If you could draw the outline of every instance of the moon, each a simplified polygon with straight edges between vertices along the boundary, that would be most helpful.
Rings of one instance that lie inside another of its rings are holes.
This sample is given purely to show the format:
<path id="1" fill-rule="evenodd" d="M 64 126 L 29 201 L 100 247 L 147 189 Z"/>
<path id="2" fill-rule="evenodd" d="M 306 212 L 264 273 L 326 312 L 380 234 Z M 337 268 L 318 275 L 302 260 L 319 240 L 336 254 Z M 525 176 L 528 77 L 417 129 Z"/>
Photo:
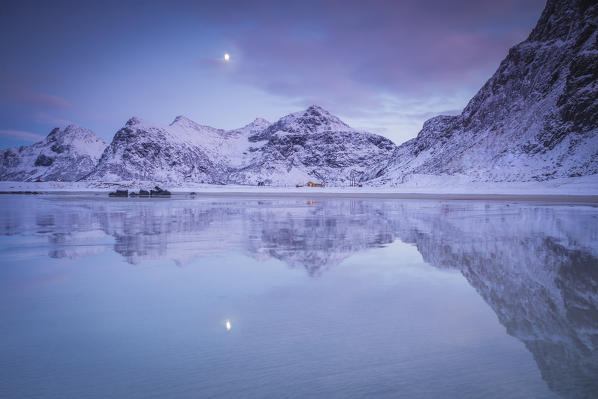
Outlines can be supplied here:
<path id="1" fill-rule="evenodd" d="M 225 61 L 229 61 L 230 59 L 230 55 L 227 53 L 224 54 L 224 59 Z"/>

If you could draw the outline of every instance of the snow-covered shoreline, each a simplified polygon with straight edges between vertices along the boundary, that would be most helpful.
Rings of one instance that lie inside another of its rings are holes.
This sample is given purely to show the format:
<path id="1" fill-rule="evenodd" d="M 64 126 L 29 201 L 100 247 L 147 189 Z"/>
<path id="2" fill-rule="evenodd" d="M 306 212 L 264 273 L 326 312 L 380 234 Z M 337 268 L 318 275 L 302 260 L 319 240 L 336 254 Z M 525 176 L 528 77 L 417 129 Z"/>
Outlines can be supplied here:
<path id="1" fill-rule="evenodd" d="M 301 196 L 399 198 L 420 198 L 433 197 L 482 199 L 488 197 L 531 196 L 535 197 L 550 196 L 598 196 L 598 175 L 552 180 L 541 182 L 473 182 L 462 176 L 431 176 L 423 175 L 418 178 L 406 183 L 394 186 L 332 187 L 317 188 L 288 186 L 284 187 L 266 186 L 193 184 L 191 183 L 175 184 L 130 181 L 112 182 L 0 182 L 0 192 L 15 192 L 20 191 L 52 193 L 63 193 L 92 192 L 103 193 L 117 189 L 135 190 L 152 188 L 157 185 L 174 193 L 187 193 L 194 192 L 200 195 L 205 194 L 220 196 Z"/>

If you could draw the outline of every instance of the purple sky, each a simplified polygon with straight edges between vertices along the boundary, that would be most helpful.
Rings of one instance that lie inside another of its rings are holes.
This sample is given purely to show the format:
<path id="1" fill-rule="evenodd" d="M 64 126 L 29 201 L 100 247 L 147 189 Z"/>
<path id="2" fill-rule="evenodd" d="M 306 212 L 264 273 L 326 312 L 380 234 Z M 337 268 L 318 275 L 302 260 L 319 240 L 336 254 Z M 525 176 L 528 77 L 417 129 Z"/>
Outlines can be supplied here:
<path id="1" fill-rule="evenodd" d="M 4 1 L 0 18 L 2 61 L 0 65 L 0 143 L 2 147 L 29 144 L 46 135 L 53 127 L 74 123 L 90 128 L 107 141 L 133 115 L 160 124 L 168 124 L 180 113 L 198 122 L 222 128 L 237 128 L 260 116 L 272 121 L 313 104 L 321 105 L 354 127 L 379 133 L 399 143 L 415 136 L 426 119 L 441 113 L 458 113 L 494 71 L 511 46 L 526 38 L 543 9 L 544 0 L 517 0 L 317 1 L 121 1 L 117 2 L 43 1 Z M 225 51 L 232 55 L 229 63 L 222 62 Z"/>

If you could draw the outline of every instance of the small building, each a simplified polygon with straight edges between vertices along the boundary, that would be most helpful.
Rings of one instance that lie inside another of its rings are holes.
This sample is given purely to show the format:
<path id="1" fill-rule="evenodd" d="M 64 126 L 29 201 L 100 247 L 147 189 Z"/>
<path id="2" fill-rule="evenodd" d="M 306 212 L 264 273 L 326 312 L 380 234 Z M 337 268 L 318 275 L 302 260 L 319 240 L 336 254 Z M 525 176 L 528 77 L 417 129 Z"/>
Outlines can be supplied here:
<path id="1" fill-rule="evenodd" d="M 319 183 L 315 183 L 310 181 L 305 184 L 309 187 L 321 187 L 321 188 L 325 187 L 324 184 Z"/>

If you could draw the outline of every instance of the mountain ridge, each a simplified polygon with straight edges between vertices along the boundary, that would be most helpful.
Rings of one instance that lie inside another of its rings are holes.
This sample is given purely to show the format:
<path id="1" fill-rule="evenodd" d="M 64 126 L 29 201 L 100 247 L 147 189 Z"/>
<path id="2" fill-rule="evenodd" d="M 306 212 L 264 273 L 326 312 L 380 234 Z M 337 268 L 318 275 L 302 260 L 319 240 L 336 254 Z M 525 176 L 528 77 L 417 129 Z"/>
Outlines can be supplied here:
<path id="1" fill-rule="evenodd" d="M 598 175 L 598 3 L 594 0 L 548 0 L 539 20 L 527 39 L 511 48 L 497 70 L 468 103 L 460 115 L 435 117 L 426 121 L 416 137 L 398 146 L 382 136 L 356 130 L 320 106 L 312 105 L 305 110 L 289 114 L 272 123 L 260 118 L 238 129 L 225 130 L 199 124 L 180 114 L 167 126 L 157 125 L 132 116 L 100 154 L 87 154 L 83 148 L 77 150 L 90 158 L 87 162 L 77 161 L 77 155 L 66 166 L 67 158 L 45 150 L 52 134 L 25 150 L 11 149 L 1 152 L 0 180 L 25 180 L 33 178 L 102 181 L 140 180 L 177 184 L 186 183 L 295 185 L 311 180 L 331 185 L 345 185 L 364 182 L 373 185 L 397 185 L 418 180 L 422 176 L 457 176 L 473 182 L 508 182 L 545 181 L 557 178 Z M 61 169 L 68 172 L 49 172 L 55 159 L 62 159 Z"/>
<path id="2" fill-rule="evenodd" d="M 238 129 L 226 130 L 201 125 L 183 116 L 177 116 L 169 126 L 154 125 L 133 117 L 118 131 L 94 170 L 86 180 L 147 180 L 170 183 L 195 182 L 217 184 L 256 184 L 260 182 L 276 185 L 293 185 L 315 179 L 325 183 L 343 184 L 364 174 L 377 163 L 386 161 L 395 147 L 394 143 L 381 136 L 355 130 L 321 107 L 313 105 L 305 110 L 287 115 L 272 124 L 261 117 Z"/>

